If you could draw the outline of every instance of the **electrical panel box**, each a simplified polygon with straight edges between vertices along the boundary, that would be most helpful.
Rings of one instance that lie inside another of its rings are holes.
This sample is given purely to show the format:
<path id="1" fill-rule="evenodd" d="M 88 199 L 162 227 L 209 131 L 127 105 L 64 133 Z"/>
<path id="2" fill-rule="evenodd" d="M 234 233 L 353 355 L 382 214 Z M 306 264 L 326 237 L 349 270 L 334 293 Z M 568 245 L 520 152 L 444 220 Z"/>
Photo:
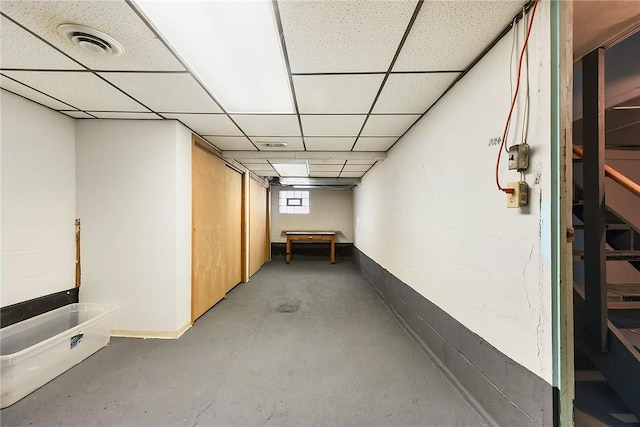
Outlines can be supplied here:
<path id="1" fill-rule="evenodd" d="M 524 181 L 519 182 L 514 182 L 508 183 L 507 188 L 513 188 L 514 192 L 511 194 L 507 194 L 507 208 L 517 208 L 529 205 L 528 204 L 528 184 Z"/>
<path id="2" fill-rule="evenodd" d="M 526 143 L 510 146 L 508 150 L 509 155 L 508 160 L 508 169 L 511 170 L 523 171 L 529 168 L 529 145 Z"/>

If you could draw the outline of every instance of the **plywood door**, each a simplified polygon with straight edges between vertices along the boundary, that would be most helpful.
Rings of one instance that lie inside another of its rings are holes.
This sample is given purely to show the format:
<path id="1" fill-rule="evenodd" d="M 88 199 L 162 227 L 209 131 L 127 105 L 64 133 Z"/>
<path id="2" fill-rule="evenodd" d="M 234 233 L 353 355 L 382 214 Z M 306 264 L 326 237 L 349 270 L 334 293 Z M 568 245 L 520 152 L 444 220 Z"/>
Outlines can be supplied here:
<path id="1" fill-rule="evenodd" d="M 242 268 L 242 227 L 242 175 L 226 166 L 225 177 L 225 220 L 226 226 L 224 231 L 225 263 L 225 291 L 228 291 L 241 282 Z"/>
<path id="2" fill-rule="evenodd" d="M 254 275 L 262 265 L 268 260 L 267 241 L 269 234 L 267 230 L 267 189 L 251 178 L 249 191 L 250 195 L 249 212 L 249 259 L 250 275 Z"/>
<path id="3" fill-rule="evenodd" d="M 193 151 L 192 176 L 193 253 L 192 258 L 192 320 L 196 319 L 223 298 L 227 291 L 240 282 L 241 204 L 241 175 L 226 166 L 223 162 L 202 149 L 194 145 Z"/>

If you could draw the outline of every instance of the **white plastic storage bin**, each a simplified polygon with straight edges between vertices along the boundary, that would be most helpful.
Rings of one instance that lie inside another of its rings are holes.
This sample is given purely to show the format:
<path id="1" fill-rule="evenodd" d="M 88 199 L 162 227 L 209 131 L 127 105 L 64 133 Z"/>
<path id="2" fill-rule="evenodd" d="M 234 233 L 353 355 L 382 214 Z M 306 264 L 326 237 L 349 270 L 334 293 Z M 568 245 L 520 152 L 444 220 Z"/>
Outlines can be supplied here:
<path id="1" fill-rule="evenodd" d="M 0 386 L 1 408 L 11 405 L 80 362 L 109 343 L 113 317 L 116 307 L 109 305 L 74 303 L 0 329 Z"/>

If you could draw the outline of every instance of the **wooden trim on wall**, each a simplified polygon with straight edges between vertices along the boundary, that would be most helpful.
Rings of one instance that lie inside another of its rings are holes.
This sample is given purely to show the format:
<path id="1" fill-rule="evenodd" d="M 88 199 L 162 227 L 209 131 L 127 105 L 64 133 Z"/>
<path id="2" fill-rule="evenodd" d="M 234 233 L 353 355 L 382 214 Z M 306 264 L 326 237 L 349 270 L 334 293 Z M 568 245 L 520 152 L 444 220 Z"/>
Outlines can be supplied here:
<path id="1" fill-rule="evenodd" d="M 76 248 L 75 261 L 76 265 L 75 266 L 75 287 L 77 288 L 81 286 L 81 219 L 76 217 L 75 222 L 75 244 Z"/>
<path id="2" fill-rule="evenodd" d="M 257 175 L 251 171 L 249 171 L 249 176 L 265 188 L 270 188 L 270 184 L 269 183 L 266 179 Z"/>
<path id="3" fill-rule="evenodd" d="M 192 134 L 192 142 L 200 148 L 212 155 L 224 163 L 229 167 L 233 169 L 242 174 L 243 174 L 249 170 L 241 164 L 234 160 L 230 160 L 222 156 L 221 151 L 216 148 L 212 144 L 196 135 L 197 134 Z M 255 176 L 259 179 L 262 177 Z"/>
<path id="4" fill-rule="evenodd" d="M 204 150 L 217 157 L 224 161 L 221 152 L 210 143 L 207 141 L 194 134 L 192 134 L 192 140 L 193 144 L 198 146 Z"/>

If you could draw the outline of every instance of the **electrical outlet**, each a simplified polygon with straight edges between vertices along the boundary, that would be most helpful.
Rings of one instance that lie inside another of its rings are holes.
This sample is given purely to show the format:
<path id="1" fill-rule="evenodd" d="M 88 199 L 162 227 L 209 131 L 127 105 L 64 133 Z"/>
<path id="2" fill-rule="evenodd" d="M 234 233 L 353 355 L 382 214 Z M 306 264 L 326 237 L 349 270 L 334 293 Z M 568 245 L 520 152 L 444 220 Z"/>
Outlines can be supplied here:
<path id="1" fill-rule="evenodd" d="M 507 194 L 507 208 L 517 208 L 525 206 L 528 204 L 528 184 L 524 181 L 519 182 L 514 182 L 508 183 L 506 188 L 513 188 L 514 192 L 511 194 Z"/>
<path id="2" fill-rule="evenodd" d="M 519 189 L 519 203 L 520 207 L 527 206 L 528 204 L 528 185 L 525 181 L 521 181 L 518 183 Z"/>
<path id="3" fill-rule="evenodd" d="M 518 182 L 511 182 L 507 184 L 506 188 L 511 188 L 515 190 L 512 194 L 507 193 L 507 208 L 519 208 L 520 206 L 519 202 L 520 198 L 519 189 L 520 187 Z"/>

